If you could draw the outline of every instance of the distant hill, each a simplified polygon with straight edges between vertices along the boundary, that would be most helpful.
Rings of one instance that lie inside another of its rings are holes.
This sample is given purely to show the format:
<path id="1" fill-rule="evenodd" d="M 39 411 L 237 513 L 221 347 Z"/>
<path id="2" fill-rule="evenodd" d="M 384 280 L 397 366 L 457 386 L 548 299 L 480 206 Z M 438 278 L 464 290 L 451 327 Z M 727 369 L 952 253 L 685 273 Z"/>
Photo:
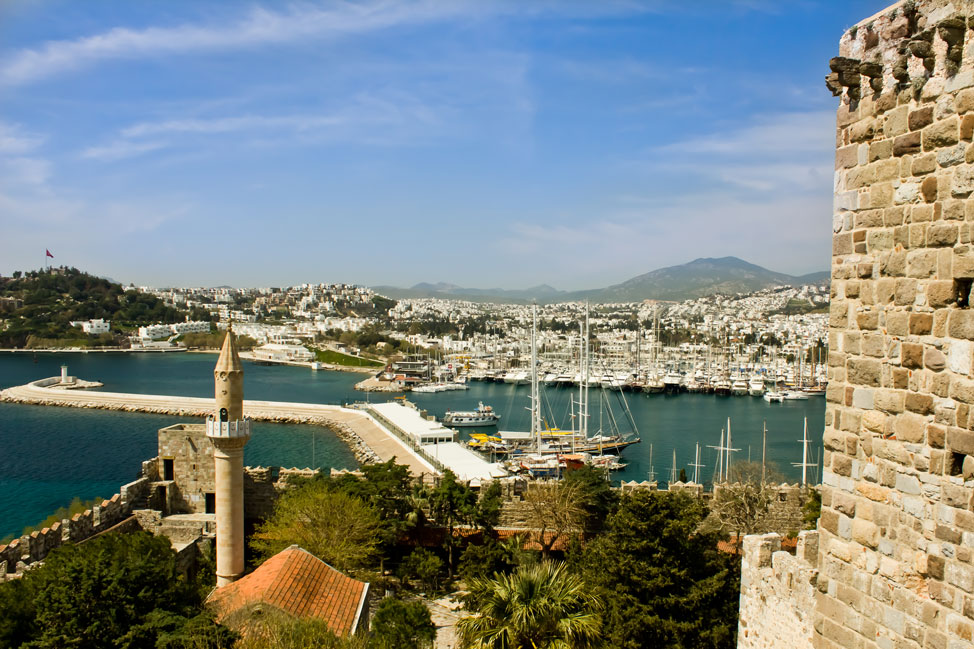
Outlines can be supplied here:
<path id="1" fill-rule="evenodd" d="M 61 267 L 45 271 L 15 272 L 13 277 L 0 277 L 0 347 L 47 347 L 115 344 L 124 338 L 123 333 L 142 325 L 163 322 L 169 323 L 182 321 L 187 314 L 183 311 L 166 305 L 155 296 L 127 289 L 118 283 L 82 272 L 74 268 Z M 110 320 L 113 332 L 99 337 L 85 335 L 81 330 L 70 325 L 70 321 L 94 319 Z"/>
<path id="2" fill-rule="evenodd" d="M 453 299 L 478 302 L 526 303 L 536 299 L 540 302 L 555 302 L 560 300 L 562 295 L 567 295 L 566 291 L 560 291 L 548 285 L 543 285 L 521 290 L 510 290 L 498 288 L 484 289 L 463 288 L 456 285 L 441 282 L 436 284 L 420 283 L 408 288 L 402 288 L 390 286 L 376 286 L 370 287 L 379 294 L 392 299 L 428 298 Z"/>
<path id="3" fill-rule="evenodd" d="M 798 276 L 775 272 L 735 257 L 699 258 L 688 263 L 658 269 L 605 288 L 581 291 L 560 291 L 546 284 L 522 290 L 490 289 L 469 289 L 446 283 L 420 283 L 408 289 L 386 286 L 374 286 L 374 291 L 394 299 L 422 298 L 427 297 L 476 301 L 527 302 L 535 299 L 543 303 L 578 300 L 589 300 L 595 302 L 628 302 L 649 299 L 679 301 L 716 294 L 748 293 L 779 285 L 818 285 L 828 283 L 831 274 L 827 271 Z"/>

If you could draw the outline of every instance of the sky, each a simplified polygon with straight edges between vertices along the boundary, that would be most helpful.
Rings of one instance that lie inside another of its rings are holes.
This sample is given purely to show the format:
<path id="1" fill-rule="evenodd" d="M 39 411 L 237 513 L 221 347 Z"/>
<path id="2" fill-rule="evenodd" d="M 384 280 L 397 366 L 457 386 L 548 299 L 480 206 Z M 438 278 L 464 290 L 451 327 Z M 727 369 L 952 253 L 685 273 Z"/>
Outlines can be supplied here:
<path id="1" fill-rule="evenodd" d="M 835 108 L 823 81 L 843 30 L 891 4 L 886 0 L 529 0 L 386 0 L 289 2 L 0 0 L 0 274 L 38 268 L 47 259 L 130 284 L 156 286 L 278 286 L 314 282 L 404 286 L 441 281 L 476 288 L 524 288 L 544 283 L 566 290 L 604 287 L 652 270 L 702 257 L 736 256 L 779 272 L 801 274 L 829 269 Z"/>

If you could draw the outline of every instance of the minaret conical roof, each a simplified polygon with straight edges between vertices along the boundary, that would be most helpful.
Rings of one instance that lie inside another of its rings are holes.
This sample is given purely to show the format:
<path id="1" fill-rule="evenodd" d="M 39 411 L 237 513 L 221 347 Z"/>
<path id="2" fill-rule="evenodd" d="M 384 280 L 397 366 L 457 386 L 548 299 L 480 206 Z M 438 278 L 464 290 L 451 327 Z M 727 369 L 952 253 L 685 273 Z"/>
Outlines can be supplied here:
<path id="1" fill-rule="evenodd" d="M 220 355 L 215 367 L 215 371 L 224 371 L 226 372 L 243 370 L 235 341 L 235 336 L 231 328 L 228 329 Z"/>

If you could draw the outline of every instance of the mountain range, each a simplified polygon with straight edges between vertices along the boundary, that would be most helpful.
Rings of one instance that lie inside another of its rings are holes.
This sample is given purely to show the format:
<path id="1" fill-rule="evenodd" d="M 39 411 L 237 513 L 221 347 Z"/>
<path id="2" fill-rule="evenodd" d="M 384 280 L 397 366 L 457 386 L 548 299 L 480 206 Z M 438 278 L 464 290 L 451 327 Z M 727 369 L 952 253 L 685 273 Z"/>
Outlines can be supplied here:
<path id="1" fill-rule="evenodd" d="M 466 288 L 447 283 L 421 283 L 408 288 L 385 286 L 372 286 L 377 293 L 393 299 L 418 298 L 433 298 L 491 302 L 521 303 L 536 300 L 541 303 L 582 300 L 597 302 L 630 302 L 650 299 L 670 301 L 679 301 L 717 294 L 747 293 L 782 285 L 798 286 L 828 284 L 831 273 L 826 271 L 797 276 L 776 272 L 731 256 L 720 258 L 699 258 L 685 264 L 657 269 L 605 288 L 576 291 L 562 291 L 545 284 L 521 290 L 513 290 L 497 288 L 483 289 Z"/>

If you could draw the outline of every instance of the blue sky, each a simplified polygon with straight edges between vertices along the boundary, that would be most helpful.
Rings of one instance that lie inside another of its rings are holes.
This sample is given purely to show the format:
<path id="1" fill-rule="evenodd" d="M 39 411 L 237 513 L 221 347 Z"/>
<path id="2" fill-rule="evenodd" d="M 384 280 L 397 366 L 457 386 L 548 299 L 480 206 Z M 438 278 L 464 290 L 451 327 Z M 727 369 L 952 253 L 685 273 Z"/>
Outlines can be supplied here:
<path id="1" fill-rule="evenodd" d="M 798 274 L 829 268 L 835 100 L 822 81 L 843 30 L 889 4 L 884 0 L 497 1 L 225 2 L 7 0 L 0 4 L 0 274 L 40 266 L 47 247 L 60 262 L 135 284 L 268 286 L 313 282 L 408 285 L 441 280 L 472 287 L 522 288 L 544 283 L 563 289 L 596 288 L 700 256 L 735 255 L 775 270 Z"/>

